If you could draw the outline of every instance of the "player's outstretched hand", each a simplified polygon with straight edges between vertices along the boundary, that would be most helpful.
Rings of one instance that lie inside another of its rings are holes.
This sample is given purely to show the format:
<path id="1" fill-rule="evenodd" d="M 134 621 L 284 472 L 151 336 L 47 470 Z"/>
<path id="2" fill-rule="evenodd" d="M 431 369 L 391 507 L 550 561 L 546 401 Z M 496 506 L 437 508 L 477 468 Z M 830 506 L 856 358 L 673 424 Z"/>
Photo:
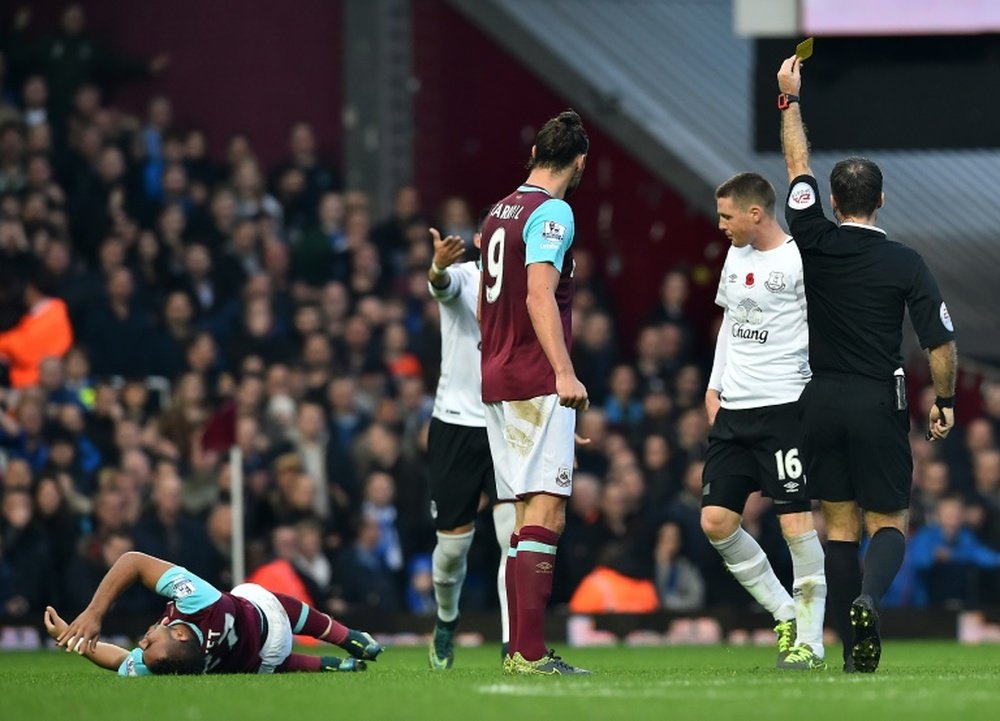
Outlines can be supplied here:
<path id="1" fill-rule="evenodd" d="M 434 252 L 434 257 L 433 262 L 439 269 L 443 269 L 461 260 L 465 254 L 465 247 L 464 242 L 460 236 L 451 235 L 442 239 L 439 232 L 436 228 L 430 228 L 430 232 L 433 240 Z"/>
<path id="2" fill-rule="evenodd" d="M 89 608 L 83 611 L 57 638 L 57 644 L 66 648 L 67 652 L 75 651 L 82 656 L 87 650 L 96 651 L 101 629 L 101 614 Z"/>
<path id="3" fill-rule="evenodd" d="M 557 375 L 556 380 L 556 392 L 559 397 L 560 405 L 578 410 L 586 410 L 589 406 L 588 394 L 586 388 L 572 372 L 564 375 Z"/>
<path id="4" fill-rule="evenodd" d="M 64 632 L 68 625 L 58 614 L 52 606 L 47 606 L 43 615 L 43 619 L 46 630 L 52 639 L 57 639 Z"/>
<path id="5" fill-rule="evenodd" d="M 795 95 L 799 95 L 801 86 L 801 60 L 796 54 L 784 60 L 777 75 L 778 83 L 780 92 Z"/>
<path id="6" fill-rule="evenodd" d="M 928 435 L 928 440 L 932 441 L 940 441 L 947 437 L 955 423 L 953 408 L 940 408 L 936 404 L 931 407 L 929 414 Z"/>

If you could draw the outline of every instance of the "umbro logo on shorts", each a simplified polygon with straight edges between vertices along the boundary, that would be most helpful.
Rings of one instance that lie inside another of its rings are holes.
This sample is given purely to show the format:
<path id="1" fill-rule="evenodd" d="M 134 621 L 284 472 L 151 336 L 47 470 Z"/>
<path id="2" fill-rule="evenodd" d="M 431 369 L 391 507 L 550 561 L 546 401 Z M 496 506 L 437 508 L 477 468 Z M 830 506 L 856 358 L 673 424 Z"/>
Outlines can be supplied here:
<path id="1" fill-rule="evenodd" d="M 541 573 L 552 573 L 553 568 L 553 564 L 549 562 L 545 561 L 541 561 L 535 565 L 536 570 Z"/>

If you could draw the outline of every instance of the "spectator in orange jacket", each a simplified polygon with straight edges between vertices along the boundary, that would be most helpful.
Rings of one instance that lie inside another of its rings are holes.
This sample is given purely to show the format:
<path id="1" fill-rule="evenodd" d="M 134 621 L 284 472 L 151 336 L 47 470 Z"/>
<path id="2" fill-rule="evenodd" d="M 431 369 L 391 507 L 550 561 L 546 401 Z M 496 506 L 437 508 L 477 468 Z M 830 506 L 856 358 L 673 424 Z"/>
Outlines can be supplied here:
<path id="1" fill-rule="evenodd" d="M 569 608 L 572 613 L 590 614 L 613 613 L 649 613 L 659 609 L 659 602 L 654 584 L 648 579 L 626 574 L 621 571 L 635 572 L 635 563 L 630 562 L 628 548 L 620 543 L 605 548 L 594 570 L 584 578 L 570 600 Z"/>
<path id="2" fill-rule="evenodd" d="M 9 365 L 10 384 L 16 389 L 36 385 L 39 380 L 39 367 L 42 361 L 49 357 L 62 357 L 72 346 L 73 334 L 66 305 L 62 300 L 49 296 L 46 280 L 38 274 L 29 279 L 24 291 L 24 298 L 28 311 L 13 329 L 0 334 L 0 361 Z"/>

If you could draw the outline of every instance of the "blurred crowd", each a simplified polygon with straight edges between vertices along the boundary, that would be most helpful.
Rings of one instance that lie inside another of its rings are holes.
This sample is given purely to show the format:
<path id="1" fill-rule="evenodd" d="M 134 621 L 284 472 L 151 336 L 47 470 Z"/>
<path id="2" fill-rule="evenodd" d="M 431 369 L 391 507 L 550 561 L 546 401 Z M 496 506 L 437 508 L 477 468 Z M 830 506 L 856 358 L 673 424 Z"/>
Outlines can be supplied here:
<path id="1" fill-rule="evenodd" d="M 170 98 L 154 96 L 141 119 L 105 102 L 104 85 L 110 74 L 159 72 L 165 60 L 128 61 L 103 48 L 89 64 L 63 62 L 90 40 L 79 8 L 69 7 L 55 36 L 31 45 L 18 18 L 0 62 L 0 619 L 34 621 L 49 602 L 71 616 L 84 607 L 106 570 L 124 552 L 135 548 L 176 562 L 222 587 L 230 586 L 230 446 L 242 450 L 248 569 L 301 585 L 314 602 L 336 612 L 360 606 L 425 614 L 434 611 L 429 555 L 434 543 L 427 486 L 426 434 L 440 360 L 438 307 L 427 292 L 426 271 L 431 262 L 430 225 L 464 238 L 472 257 L 476 212 L 457 195 L 429 209 L 415 187 L 400 188 L 389 215 L 376 217 L 366 194 L 342 187 L 336 164 L 318 154 L 316 131 L 305 122 L 290 125 L 286 160 L 273 168 L 260 167 L 251 138 L 234 133 L 221 161 L 209 156 L 203 131 L 175 124 Z M 688 315 L 689 276 L 683 268 L 669 271 L 633 346 L 617 336 L 614 300 L 588 250 L 584 228 L 577 257 L 573 360 L 593 404 L 580 418 L 581 447 L 552 600 L 579 611 L 691 611 L 723 604 L 750 606 L 751 600 L 729 576 L 700 530 L 701 472 L 708 432 L 703 400 L 713 336 Z M 981 418 L 960 407 L 960 427 L 944 445 L 924 442 L 921 423 L 933 391 L 915 403 L 913 529 L 907 560 L 888 602 L 899 605 L 1000 603 L 1000 385 L 983 384 Z M 494 609 L 497 554 L 489 513 L 483 513 L 472 554 L 463 608 Z M 792 567 L 769 501 L 753 496 L 745 520 L 787 580 Z M 158 610 L 156 599 L 137 589 L 118 601 L 119 611 Z"/>

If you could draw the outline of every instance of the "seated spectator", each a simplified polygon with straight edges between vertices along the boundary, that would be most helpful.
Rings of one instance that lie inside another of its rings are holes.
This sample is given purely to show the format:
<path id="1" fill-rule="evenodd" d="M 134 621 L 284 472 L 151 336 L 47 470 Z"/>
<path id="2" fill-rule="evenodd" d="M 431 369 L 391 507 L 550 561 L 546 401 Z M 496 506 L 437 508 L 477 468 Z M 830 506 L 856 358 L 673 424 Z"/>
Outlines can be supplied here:
<path id="1" fill-rule="evenodd" d="M 40 471 L 48 461 L 49 453 L 48 444 L 43 434 L 44 410 L 40 401 L 32 395 L 23 395 L 15 407 L 13 416 L 7 413 L 0 413 L 0 448 L 5 448 L 11 457 L 26 461 L 33 472 Z"/>
<path id="2" fill-rule="evenodd" d="M 643 417 L 643 404 L 636 396 L 636 375 L 634 369 L 630 366 L 622 364 L 613 368 L 608 382 L 609 392 L 604 404 L 604 410 L 609 425 L 620 429 L 630 435 L 639 427 Z"/>
<path id="3" fill-rule="evenodd" d="M 111 567 L 121 556 L 130 551 L 136 550 L 133 539 L 129 534 L 122 532 L 112 532 L 102 538 L 96 556 L 80 559 L 66 569 L 64 586 L 66 591 L 64 604 L 68 613 L 72 615 L 78 614 L 86 608 L 101 581 Z M 162 601 L 160 597 L 140 585 L 136 584 L 126 590 L 115 602 L 115 610 L 124 614 L 140 614 L 153 613 L 162 608 Z"/>
<path id="4" fill-rule="evenodd" d="M 408 565 L 408 579 L 406 595 L 406 608 L 411 613 L 423 616 L 430 616 L 436 612 L 437 604 L 434 593 L 431 556 L 427 554 L 421 554 L 413 557 Z"/>
<path id="5" fill-rule="evenodd" d="M 135 297 L 135 286 L 132 272 L 125 268 L 119 268 L 112 273 L 107 281 L 103 303 L 88 314 L 87 325 L 84 335 L 86 347 L 92 362 L 94 372 L 98 375 L 143 376 L 150 366 L 151 352 L 149 341 L 153 332 L 153 326 L 149 315 L 138 303 Z"/>
<path id="6" fill-rule="evenodd" d="M 136 549 L 149 554 L 174 559 L 180 565 L 203 577 L 213 577 L 213 570 L 210 559 L 206 557 L 205 551 L 210 545 L 204 526 L 186 513 L 183 508 L 183 483 L 176 473 L 162 474 L 155 481 L 149 509 L 136 525 L 135 532 Z"/>
<path id="7" fill-rule="evenodd" d="M 964 505 L 961 496 L 952 495 L 944 497 L 938 504 L 936 522 L 921 529 L 914 535 L 908 550 L 919 584 L 918 605 L 958 602 L 965 608 L 978 602 L 977 593 L 978 569 L 1000 569 L 1000 553 L 981 544 L 963 523 Z"/>
<path id="8" fill-rule="evenodd" d="M 382 549 L 385 545 L 381 537 L 381 525 L 375 517 L 363 515 L 356 541 L 341 554 L 338 564 L 337 577 L 351 580 L 344 587 L 344 600 L 351 604 L 360 604 L 383 611 L 392 612 L 401 609 L 395 574 L 384 564 Z"/>
<path id="9" fill-rule="evenodd" d="M 613 544 L 602 549 L 594 570 L 584 578 L 570 600 L 569 609 L 572 613 L 585 614 L 624 613 L 650 613 L 660 608 L 655 586 L 648 578 L 634 575 L 630 549 L 625 544 Z"/>
<path id="10" fill-rule="evenodd" d="M 248 157 L 240 160 L 233 168 L 231 181 L 236 200 L 236 213 L 238 218 L 255 218 L 261 213 L 280 220 L 283 216 L 283 210 L 280 204 L 273 196 L 266 192 L 259 164 L 254 158 Z"/>
<path id="11" fill-rule="evenodd" d="M 0 573 L 7 575 L 7 583 L 0 587 L 0 612 L 15 619 L 31 619 L 41 613 L 56 589 L 52 581 L 48 539 L 34 518 L 33 501 L 29 491 L 9 489 L 4 494 L 0 511 Z"/>
<path id="12" fill-rule="evenodd" d="M 312 126 L 306 122 L 297 122 L 291 126 L 289 134 L 289 158 L 271 173 L 271 191 L 277 191 L 280 179 L 293 170 L 303 174 L 303 206 L 310 208 L 316 208 L 322 194 L 339 189 L 339 180 L 333 169 L 321 161 L 317 156 L 316 139 Z"/>
<path id="13" fill-rule="evenodd" d="M 654 551 L 655 574 L 654 578 L 661 607 L 666 610 L 681 612 L 690 612 L 703 607 L 705 599 L 705 584 L 697 567 L 683 555 L 681 530 L 677 524 L 668 522 L 660 526 Z"/>
<path id="14" fill-rule="evenodd" d="M 391 475 L 384 472 L 374 472 L 366 479 L 361 513 L 368 519 L 374 520 L 379 525 L 379 541 L 375 549 L 385 568 L 393 572 L 400 572 L 403 567 L 403 553 L 397 523 L 398 512 L 394 504 L 395 484 Z"/>
<path id="15" fill-rule="evenodd" d="M 598 551 L 606 537 L 601 518 L 601 505 L 602 489 L 600 480 L 595 476 L 585 473 L 574 473 L 573 492 L 568 502 L 565 528 L 557 548 L 556 576 L 554 580 L 553 601 L 567 602 L 579 584 L 593 569 Z"/>

